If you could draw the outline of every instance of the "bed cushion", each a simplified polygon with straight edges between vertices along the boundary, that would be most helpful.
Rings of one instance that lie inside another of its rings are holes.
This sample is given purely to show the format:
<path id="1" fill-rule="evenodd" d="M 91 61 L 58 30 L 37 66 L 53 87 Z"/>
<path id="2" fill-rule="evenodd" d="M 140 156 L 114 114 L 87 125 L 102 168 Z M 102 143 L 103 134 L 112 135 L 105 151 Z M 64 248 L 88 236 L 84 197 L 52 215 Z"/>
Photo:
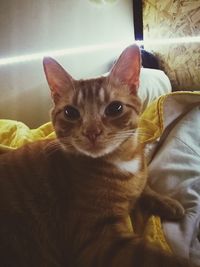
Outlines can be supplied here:
<path id="1" fill-rule="evenodd" d="M 141 98 L 143 105 L 142 110 L 145 110 L 149 104 L 153 102 L 156 99 L 161 96 L 171 92 L 172 90 L 171 84 L 169 79 L 167 75 L 161 70 L 147 68 L 143 68 L 141 69 L 140 80 L 140 84 L 138 92 L 140 98 Z"/>
<path id="2" fill-rule="evenodd" d="M 172 87 L 169 79 L 167 75 L 161 70 L 149 68 L 143 68 L 142 66 L 140 76 L 140 83 L 138 91 L 138 94 L 142 102 L 142 111 L 144 111 L 147 107 L 151 103 L 159 97 L 166 94 L 171 92 L 172 91 Z M 102 76 L 106 76 L 110 73 L 108 72 L 104 74 Z"/>
<path id="3" fill-rule="evenodd" d="M 185 215 L 183 219 L 177 222 L 169 221 L 163 222 L 163 227 L 166 238 L 174 253 L 185 258 L 189 259 L 199 266 L 200 262 L 200 166 L 200 148 L 199 144 L 200 136 L 200 93 L 177 93 L 167 95 L 162 97 L 151 106 L 151 108 L 146 110 L 142 122 L 144 131 L 146 126 L 146 133 L 141 136 L 146 139 L 146 144 L 151 144 L 149 158 L 149 182 L 154 190 L 162 194 L 171 196 L 181 202 L 185 209 Z M 152 140 L 157 145 L 152 146 Z"/>

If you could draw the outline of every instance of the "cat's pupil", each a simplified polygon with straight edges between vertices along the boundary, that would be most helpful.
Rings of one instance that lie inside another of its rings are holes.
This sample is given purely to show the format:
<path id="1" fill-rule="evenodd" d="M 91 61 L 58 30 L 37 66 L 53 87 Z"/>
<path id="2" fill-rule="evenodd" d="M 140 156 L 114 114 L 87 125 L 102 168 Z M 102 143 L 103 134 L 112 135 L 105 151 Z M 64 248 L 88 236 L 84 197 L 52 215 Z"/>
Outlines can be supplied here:
<path id="1" fill-rule="evenodd" d="M 105 112 L 106 116 L 114 117 L 120 115 L 122 113 L 123 109 L 123 104 L 119 101 L 114 101 L 110 103 L 106 108 Z"/>
<path id="2" fill-rule="evenodd" d="M 74 107 L 69 105 L 70 106 L 66 106 L 64 111 L 65 115 L 66 118 L 72 120 L 78 120 L 80 117 L 80 113 L 77 108 Z"/>

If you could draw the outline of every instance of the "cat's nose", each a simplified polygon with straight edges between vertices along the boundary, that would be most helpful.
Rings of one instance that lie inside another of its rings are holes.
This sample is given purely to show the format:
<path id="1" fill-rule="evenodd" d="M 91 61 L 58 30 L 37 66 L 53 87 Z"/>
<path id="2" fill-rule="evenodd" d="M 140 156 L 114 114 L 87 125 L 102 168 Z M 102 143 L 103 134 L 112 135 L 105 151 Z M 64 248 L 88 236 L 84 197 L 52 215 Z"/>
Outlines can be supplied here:
<path id="1" fill-rule="evenodd" d="M 102 129 L 89 129 L 83 132 L 84 137 L 85 135 L 89 140 L 90 142 L 94 144 L 99 136 L 102 134 Z"/>

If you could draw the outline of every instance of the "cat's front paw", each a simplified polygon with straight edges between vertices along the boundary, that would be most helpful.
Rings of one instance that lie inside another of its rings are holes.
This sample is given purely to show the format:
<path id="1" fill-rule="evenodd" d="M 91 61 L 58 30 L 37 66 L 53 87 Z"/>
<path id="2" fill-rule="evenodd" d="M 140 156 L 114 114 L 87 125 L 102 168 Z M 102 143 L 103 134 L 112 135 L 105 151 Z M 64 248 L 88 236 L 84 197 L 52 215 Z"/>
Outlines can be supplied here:
<path id="1" fill-rule="evenodd" d="M 180 202 L 168 196 L 164 195 L 161 194 L 153 190 L 147 185 L 144 190 L 141 196 L 140 201 L 141 206 L 143 209 L 148 211 L 159 216 L 163 219 L 170 220 L 177 220 L 182 219 L 185 213 L 185 209 L 184 208 Z"/>
<path id="2" fill-rule="evenodd" d="M 185 210 L 181 203 L 178 201 L 169 197 L 163 197 L 162 202 L 160 206 L 160 211 L 158 215 L 160 215 L 163 219 L 172 220 L 177 220 L 182 219 L 185 213 Z"/>

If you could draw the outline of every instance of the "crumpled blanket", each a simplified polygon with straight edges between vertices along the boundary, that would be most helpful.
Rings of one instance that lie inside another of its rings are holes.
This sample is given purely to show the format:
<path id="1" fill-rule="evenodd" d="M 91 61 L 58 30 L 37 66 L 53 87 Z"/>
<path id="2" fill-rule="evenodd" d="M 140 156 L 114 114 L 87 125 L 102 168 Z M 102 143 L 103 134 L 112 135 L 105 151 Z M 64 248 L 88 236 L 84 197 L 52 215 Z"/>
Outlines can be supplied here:
<path id="1" fill-rule="evenodd" d="M 18 148 L 27 143 L 37 141 L 35 140 L 50 139 L 55 138 L 55 134 L 51 123 L 47 123 L 41 126 L 36 129 L 30 129 L 28 126 L 21 122 L 12 120 L 5 120 L 1 119 L 0 122 L 0 153 L 4 151 L 6 151 L 10 149 L 14 149 Z"/>
<path id="2" fill-rule="evenodd" d="M 186 210 L 186 215 L 183 220 L 176 222 L 165 222 L 161 223 L 160 218 L 156 216 L 151 216 L 148 221 L 144 233 L 144 238 L 166 250 L 185 257 L 190 258 L 195 262 L 199 264 L 199 242 L 200 192 L 200 169 L 193 162 L 199 163 L 199 147 L 200 133 L 197 127 L 200 123 L 195 120 L 200 120 L 197 115 L 199 111 L 200 101 L 200 93 L 188 92 L 178 92 L 165 95 L 159 98 L 148 107 L 142 115 L 139 123 L 140 141 L 146 145 L 146 151 L 149 164 L 150 183 L 153 188 L 161 193 L 170 195 L 178 199 L 184 206 Z M 41 139 L 47 139 L 55 138 L 55 134 L 51 123 L 47 123 L 36 129 L 31 129 L 21 122 L 8 120 L 0 120 L 0 154 L 10 149 L 15 149 L 28 142 L 32 142 Z M 180 152 L 184 152 L 184 157 L 179 156 Z M 197 168 L 192 172 L 193 165 Z M 174 143 L 179 144 L 179 146 L 175 146 Z M 192 125 L 187 123 L 192 121 Z M 193 135 L 194 131 L 197 135 Z M 193 138 L 195 140 L 192 144 Z"/>
<path id="3" fill-rule="evenodd" d="M 152 188 L 156 191 L 173 197 L 181 202 L 185 209 L 185 215 L 182 220 L 175 222 L 163 222 L 162 224 L 165 236 L 168 243 L 175 254 L 189 259 L 200 266 L 200 92 L 183 92 L 181 93 L 175 93 L 164 96 L 160 98 L 150 107 L 150 111 L 146 110 L 142 117 L 141 124 L 145 133 L 141 137 L 148 147 L 150 145 L 148 152 L 149 168 L 149 180 Z"/>

